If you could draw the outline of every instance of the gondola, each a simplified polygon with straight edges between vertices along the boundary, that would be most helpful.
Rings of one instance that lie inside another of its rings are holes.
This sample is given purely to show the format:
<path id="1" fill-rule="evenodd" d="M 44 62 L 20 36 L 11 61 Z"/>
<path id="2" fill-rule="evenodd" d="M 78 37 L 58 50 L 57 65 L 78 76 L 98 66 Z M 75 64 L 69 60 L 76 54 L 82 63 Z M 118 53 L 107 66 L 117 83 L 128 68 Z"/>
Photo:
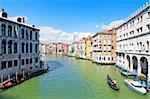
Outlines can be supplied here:
<path id="1" fill-rule="evenodd" d="M 113 89 L 119 91 L 119 87 L 117 85 L 117 81 L 116 80 L 112 80 L 108 74 L 107 77 L 107 81 L 109 86 Z"/>

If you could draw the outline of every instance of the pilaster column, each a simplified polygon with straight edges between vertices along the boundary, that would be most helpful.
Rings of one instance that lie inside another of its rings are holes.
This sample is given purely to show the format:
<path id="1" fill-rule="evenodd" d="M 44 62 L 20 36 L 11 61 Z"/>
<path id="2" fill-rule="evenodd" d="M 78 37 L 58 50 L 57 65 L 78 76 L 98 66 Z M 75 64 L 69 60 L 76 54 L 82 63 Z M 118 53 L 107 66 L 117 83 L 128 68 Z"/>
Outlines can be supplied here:
<path id="1" fill-rule="evenodd" d="M 149 82 L 148 84 L 150 85 L 150 58 L 149 56 L 148 63 L 148 75 L 147 82 Z"/>
<path id="2" fill-rule="evenodd" d="M 6 29 L 5 33 L 7 34 L 5 34 L 7 38 L 8 36 L 8 23 L 6 23 Z"/>

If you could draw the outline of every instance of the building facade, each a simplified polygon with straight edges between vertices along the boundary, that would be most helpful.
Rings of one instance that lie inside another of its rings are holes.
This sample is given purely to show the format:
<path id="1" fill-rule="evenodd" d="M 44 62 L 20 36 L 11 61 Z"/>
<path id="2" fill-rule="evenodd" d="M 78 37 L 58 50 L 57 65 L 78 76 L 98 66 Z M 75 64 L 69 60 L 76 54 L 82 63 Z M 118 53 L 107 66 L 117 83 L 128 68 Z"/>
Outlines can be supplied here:
<path id="1" fill-rule="evenodd" d="M 17 21 L 13 21 L 11 20 L 7 17 L 7 13 L 2 9 L 2 10 L 0 13 L 0 78 L 1 78 L 0 82 L 4 82 L 3 81 L 12 77 L 15 75 L 23 75 L 21 74 L 27 75 L 32 72 L 34 72 L 43 67 L 40 66 L 39 41 L 39 29 L 35 28 L 35 26 L 29 26 L 25 24 L 25 22 L 24 18 L 18 18 Z"/>
<path id="2" fill-rule="evenodd" d="M 144 8 L 142 8 L 137 11 L 122 24 L 117 28 L 117 51 L 116 49 L 117 57 L 117 65 L 132 72 L 136 72 L 138 75 L 145 75 L 147 79 L 148 77 L 150 80 L 150 4 L 147 4 L 142 7 Z"/>
<path id="3" fill-rule="evenodd" d="M 85 41 L 85 51 L 86 59 L 87 59 L 91 60 L 92 58 L 92 37 L 88 36 Z"/>
<path id="4" fill-rule="evenodd" d="M 93 40 L 91 41 L 93 41 L 92 56 L 92 61 L 97 63 L 106 64 L 114 64 L 116 59 L 116 52 L 115 54 L 116 46 L 116 33 L 115 29 L 111 29 L 113 30 L 104 30 L 103 32 L 97 33 L 97 34 L 93 36 Z"/>
<path id="5" fill-rule="evenodd" d="M 86 44 L 85 38 L 81 38 L 83 39 L 79 40 L 78 55 L 79 57 L 83 59 L 87 58 L 86 57 L 86 56 L 85 44 Z"/>

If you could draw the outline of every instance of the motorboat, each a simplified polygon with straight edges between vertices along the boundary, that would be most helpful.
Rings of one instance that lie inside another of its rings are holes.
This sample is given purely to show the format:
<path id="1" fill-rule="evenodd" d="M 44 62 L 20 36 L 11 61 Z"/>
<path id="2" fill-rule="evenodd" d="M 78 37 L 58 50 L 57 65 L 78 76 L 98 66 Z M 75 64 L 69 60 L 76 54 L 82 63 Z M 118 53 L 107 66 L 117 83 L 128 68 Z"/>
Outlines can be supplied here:
<path id="1" fill-rule="evenodd" d="M 127 71 L 121 71 L 121 74 L 124 76 L 136 76 L 136 73 L 131 72 Z"/>
<path id="2" fill-rule="evenodd" d="M 135 81 L 131 79 L 126 79 L 124 82 L 128 87 L 134 91 L 143 95 L 147 93 L 146 89 L 137 81 Z"/>

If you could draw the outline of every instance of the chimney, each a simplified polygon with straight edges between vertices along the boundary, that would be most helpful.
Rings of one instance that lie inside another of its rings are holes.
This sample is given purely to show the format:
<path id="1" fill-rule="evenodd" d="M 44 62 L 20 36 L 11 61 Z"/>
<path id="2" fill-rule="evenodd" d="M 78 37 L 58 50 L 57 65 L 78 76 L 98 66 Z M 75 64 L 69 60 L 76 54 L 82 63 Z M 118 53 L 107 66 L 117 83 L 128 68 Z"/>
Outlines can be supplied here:
<path id="1" fill-rule="evenodd" d="M 2 7 L 1 12 L 4 12 L 4 9 Z"/>
<path id="2" fill-rule="evenodd" d="M 7 13 L 3 11 L 5 10 L 3 9 L 1 9 L 0 14 L 1 17 L 7 18 Z"/>
<path id="3" fill-rule="evenodd" d="M 22 20 L 19 16 L 17 19 L 17 22 L 21 23 L 22 21 Z"/>
<path id="4" fill-rule="evenodd" d="M 22 17 L 22 23 L 25 23 L 25 17 Z"/>

